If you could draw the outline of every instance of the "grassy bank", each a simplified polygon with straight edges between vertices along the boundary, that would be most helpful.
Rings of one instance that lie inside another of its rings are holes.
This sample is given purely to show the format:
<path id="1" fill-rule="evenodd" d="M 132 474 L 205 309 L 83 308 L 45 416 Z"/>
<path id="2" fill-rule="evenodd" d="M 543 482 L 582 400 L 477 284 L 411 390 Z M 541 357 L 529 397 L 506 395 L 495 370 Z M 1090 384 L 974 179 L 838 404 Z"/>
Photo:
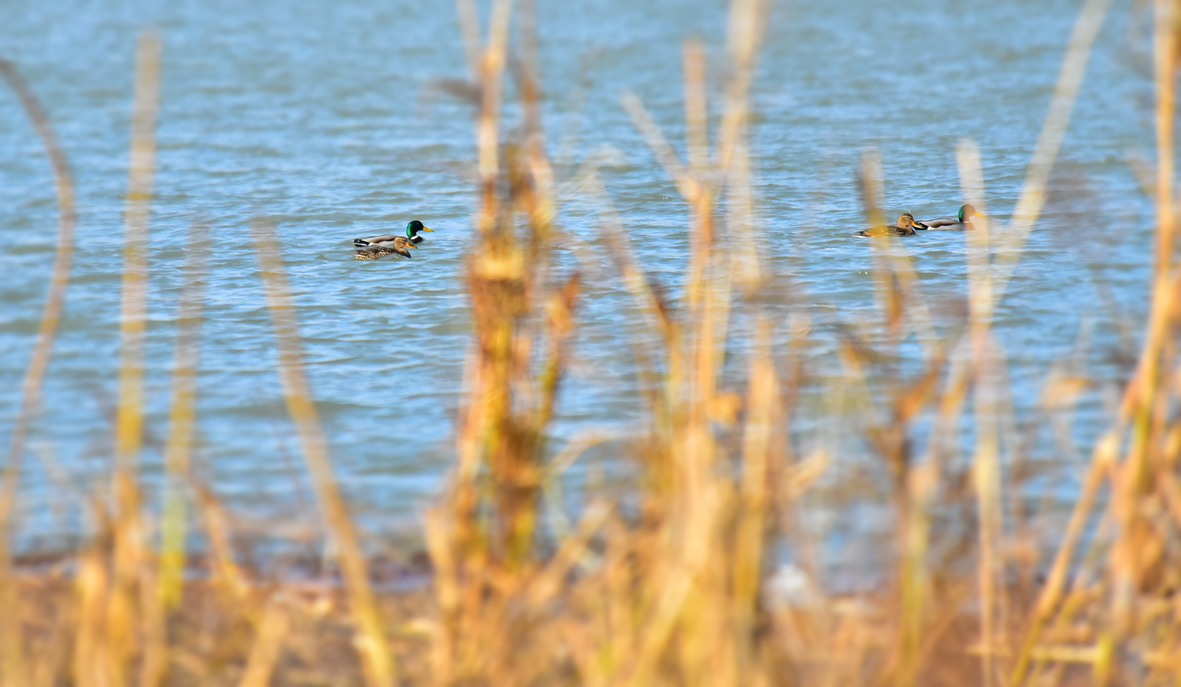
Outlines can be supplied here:
<path id="1" fill-rule="evenodd" d="M 1075 404 L 1089 382 L 1074 369 L 1051 369 L 1033 416 L 1014 419 L 1005 360 L 992 320 L 1037 220 L 1107 0 L 1087 0 L 1080 11 L 1017 207 L 1006 225 L 983 218 L 965 235 L 967 296 L 960 308 L 938 308 L 926 298 L 903 240 L 864 240 L 874 257 L 875 317 L 843 325 L 839 345 L 844 387 L 861 421 L 834 429 L 865 449 L 855 456 L 799 444 L 791 429 L 809 373 L 810 324 L 807 304 L 781 297 L 784 280 L 759 260 L 747 107 L 767 9 L 761 0 L 732 0 L 720 118 L 710 127 L 703 46 L 690 40 L 682 49 L 687 156 L 679 157 L 636 95 L 621 102 L 685 200 L 692 241 L 679 299 L 648 278 L 594 169 L 584 169 L 578 184 L 595 203 L 612 268 L 633 299 L 624 315 L 644 328 L 631 339 L 645 410 L 637 435 L 617 443 L 627 483 L 586 484 L 573 511 L 563 506 L 564 473 L 603 438 L 588 434 L 556 447 L 549 438 L 579 326 L 584 277 L 555 256 L 558 250 L 584 249 L 556 223 L 559 207 L 540 104 L 534 0 L 493 0 L 486 28 L 479 25 L 474 0 L 458 0 L 470 78 L 447 88 L 470 102 L 476 113 L 476 210 L 463 278 L 470 298 L 472 343 L 448 487 L 421 523 L 425 555 L 391 563 L 373 557 L 337 485 L 331 453 L 303 369 L 298 317 L 280 254 L 260 249 L 258 265 L 279 350 L 279 376 L 331 549 L 326 564 L 285 570 L 255 568 L 226 508 L 191 467 L 207 230 L 194 225 L 178 324 L 163 503 L 147 503 L 139 481 L 148 236 L 162 42 L 146 33 L 139 50 L 126 224 L 119 407 L 111 489 L 92 494 L 93 538 L 51 561 L 12 560 L 13 501 L 68 282 L 74 222 L 72 175 L 47 117 L 13 65 L 0 65 L 43 139 L 55 173 L 61 213 L 57 259 L 0 492 L 0 686 L 257 685 L 908 685 L 1181 684 L 1181 611 L 1173 594 L 1181 580 L 1177 333 L 1181 279 L 1174 256 L 1174 142 L 1177 9 L 1171 0 L 1155 2 L 1157 170 L 1149 185 L 1157 206 L 1155 277 L 1137 363 L 1115 416 L 1084 465 L 1053 465 L 1054 476 L 1082 485 L 1067 517 L 1028 497 L 1027 483 L 1047 467 L 1032 465 L 1011 426 L 1034 426 Z M 876 528 L 855 541 L 858 563 L 843 568 L 826 557 L 833 531 L 815 513 L 840 521 L 873 516 Z M 964 201 L 988 213 L 979 151 L 967 140 L 956 149 Z M 883 222 L 880 161 L 872 151 L 862 158 L 859 199 L 871 227 Z M 257 247 L 276 245 L 273 224 L 261 216 L 250 227 Z M 733 331 L 754 332 L 742 350 L 727 350 Z M 521 102 L 504 107 L 507 79 Z"/>

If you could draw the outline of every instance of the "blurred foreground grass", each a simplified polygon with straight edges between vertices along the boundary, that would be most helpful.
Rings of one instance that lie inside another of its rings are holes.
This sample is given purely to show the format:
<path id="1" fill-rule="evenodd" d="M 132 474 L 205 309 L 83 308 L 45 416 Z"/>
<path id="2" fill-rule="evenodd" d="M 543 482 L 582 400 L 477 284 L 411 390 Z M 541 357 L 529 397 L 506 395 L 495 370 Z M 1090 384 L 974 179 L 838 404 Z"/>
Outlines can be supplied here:
<path id="1" fill-rule="evenodd" d="M 1108 0 L 1087 0 L 1080 13 L 1019 203 L 1007 227 L 983 220 L 966 236 L 968 300 L 937 337 L 933 313 L 900 240 L 865 241 L 874 254 L 877 318 L 845 327 L 839 356 L 863 424 L 833 429 L 864 440 L 863 479 L 836 485 L 827 473 L 843 456 L 795 445 L 792 412 L 808 379 L 808 309 L 776 297 L 785 280 L 759 263 L 747 133 L 748 97 L 765 15 L 761 0 L 732 0 L 721 123 L 709 132 L 703 47 L 690 40 L 683 50 L 688 159 L 681 161 L 636 96 L 624 95 L 623 104 L 686 200 L 692 241 L 682 298 L 673 303 L 639 265 L 594 169 L 583 170 L 578 183 L 597 202 L 605 244 L 645 332 L 631 339 L 645 402 L 644 431 L 624 447 L 629 483 L 585 492 L 575 513 L 563 508 L 561 476 L 599 436 L 578 437 L 558 450 L 546 444 L 571 346 L 577 345 L 582 276 L 554 259 L 556 249 L 588 250 L 556 227 L 557 194 L 540 114 L 534 0 L 494 0 L 483 41 L 473 0 L 458 0 L 471 82 L 451 86 L 477 108 L 478 208 L 465 272 L 474 338 L 449 487 L 425 518 L 426 584 L 406 592 L 386 583 L 338 491 L 328 446 L 304 375 L 296 309 L 267 218 L 252 226 L 280 355 L 278 372 L 333 550 L 333 564 L 318 577 L 261 574 L 235 542 L 230 514 L 190 469 L 205 248 L 201 223 L 194 226 L 179 322 L 164 504 L 145 504 L 138 480 L 148 208 L 152 190 L 161 41 L 147 33 L 140 45 L 126 221 L 122 359 L 113 490 L 91 495 L 95 535 L 68 558 L 40 567 L 13 563 L 13 507 L 29 420 L 34 416 L 68 279 L 74 221 L 72 176 L 45 114 L 11 63 L 0 64 L 45 142 L 55 173 L 61 211 L 58 256 L 0 492 L 0 687 L 162 685 L 876 685 L 1181 684 L 1181 499 L 1176 334 L 1181 318 L 1181 272 L 1175 267 L 1174 142 L 1177 11 L 1173 0 L 1154 0 L 1157 120 L 1157 250 L 1150 312 L 1136 369 L 1088 464 L 1056 466 L 1082 485 L 1067 521 L 1021 498 L 1030 471 L 1013 447 L 1004 356 L 991 319 L 1042 209 L 1048 181 Z M 872 568 L 838 570 L 826 559 L 827 533 L 809 514 L 819 509 L 843 519 L 874 518 L 888 534 L 859 541 Z M 1049 371 L 1037 413 L 1070 408 L 1088 381 L 1065 367 Z M 978 151 L 968 140 L 957 150 L 964 200 L 988 212 Z M 880 163 L 870 152 L 859 175 L 867 220 L 882 225 Z M 516 78 L 520 126 L 503 126 L 502 85 Z M 742 351 L 726 351 L 736 330 L 754 333 Z M 904 349 L 917 343 L 919 363 L 903 366 Z M 191 531 L 200 532 L 205 548 L 187 551 Z M 743 371 L 722 374 L 728 353 Z M 518 45 L 508 47 L 515 11 Z"/>

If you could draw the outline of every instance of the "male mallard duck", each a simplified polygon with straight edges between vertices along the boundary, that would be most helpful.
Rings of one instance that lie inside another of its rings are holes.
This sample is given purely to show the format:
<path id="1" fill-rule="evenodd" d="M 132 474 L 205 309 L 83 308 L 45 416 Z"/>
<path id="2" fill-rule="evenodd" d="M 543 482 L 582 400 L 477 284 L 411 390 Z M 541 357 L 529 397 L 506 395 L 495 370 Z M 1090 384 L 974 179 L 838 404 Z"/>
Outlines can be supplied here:
<path id="1" fill-rule="evenodd" d="M 391 243 L 378 245 L 360 250 L 355 251 L 354 258 L 358 260 L 375 260 L 388 255 L 395 254 L 405 258 L 413 258 L 409 250 L 413 245 L 407 237 L 398 236 L 393 238 Z"/>
<path id="2" fill-rule="evenodd" d="M 366 247 L 392 244 L 396 238 L 402 238 L 396 234 L 387 234 L 364 238 L 357 238 L 353 239 L 353 245 L 360 247 Z M 420 243 L 425 239 L 417 234 L 422 231 L 433 232 L 433 230 L 427 227 L 420 220 L 412 220 L 406 227 L 405 238 L 411 243 L 416 244 Z"/>
<path id="3" fill-rule="evenodd" d="M 908 236 L 915 235 L 915 227 L 916 223 L 912 214 L 908 213 L 904 213 L 898 217 L 896 225 L 889 225 L 876 227 L 856 233 L 856 236 L 867 237 L 898 236 Z"/>
<path id="4" fill-rule="evenodd" d="M 966 204 L 960 207 L 957 217 L 945 217 L 916 222 L 916 228 L 920 230 L 970 230 L 975 228 L 971 222 L 971 217 L 976 216 L 986 217 L 983 213 L 978 212 L 971 204 Z"/>

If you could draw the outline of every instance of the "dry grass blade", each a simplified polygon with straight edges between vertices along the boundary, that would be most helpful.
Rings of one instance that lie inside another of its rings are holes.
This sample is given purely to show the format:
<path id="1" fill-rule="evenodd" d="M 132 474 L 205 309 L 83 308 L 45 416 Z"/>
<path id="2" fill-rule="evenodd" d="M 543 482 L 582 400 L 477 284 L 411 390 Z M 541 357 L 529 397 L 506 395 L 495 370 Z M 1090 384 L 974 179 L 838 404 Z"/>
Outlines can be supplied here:
<path id="1" fill-rule="evenodd" d="M 481 73 L 478 16 L 475 0 L 456 0 L 464 48 L 470 75 L 474 83 L 478 82 Z"/>
<path id="2" fill-rule="evenodd" d="M 121 296 L 119 394 L 115 439 L 116 467 L 114 481 L 117 516 L 114 531 L 114 568 L 109 601 L 106 630 L 110 679 L 116 684 L 124 684 L 129 678 L 130 663 L 138 648 L 135 635 L 140 630 L 136 601 L 141 583 L 144 537 L 136 472 L 143 436 L 143 363 L 147 305 L 149 211 L 154 182 L 156 143 L 155 137 L 159 102 L 162 43 L 158 33 L 146 31 L 138 41 L 130 153 L 129 186 L 125 209 L 124 258 Z"/>
<path id="3" fill-rule="evenodd" d="M 165 452 L 167 481 L 162 520 L 159 595 L 166 607 L 175 609 L 181 601 L 185 563 L 185 542 L 187 531 L 187 514 L 183 488 L 189 480 L 190 457 L 195 426 L 196 387 L 204 293 L 204 276 L 208 252 L 208 228 L 202 221 L 193 223 L 188 244 L 189 249 L 177 320 L 177 330 L 169 436 Z"/>
<path id="4" fill-rule="evenodd" d="M 206 226 L 200 221 L 193 223 L 188 241 L 189 253 L 186 261 L 178 315 L 169 436 L 165 450 L 165 466 L 166 478 L 160 522 L 160 551 L 154 585 L 147 576 L 141 582 L 142 613 L 144 626 L 140 685 L 153 687 L 164 683 L 168 669 L 168 617 L 181 603 L 185 579 L 187 522 L 187 512 L 183 490 L 189 479 L 189 466 L 195 423 L 196 384 L 200 344 L 201 313 L 204 291 L 203 280 L 208 251 Z"/>
<path id="5" fill-rule="evenodd" d="M 288 411 L 295 426 L 320 507 L 338 550 L 351 612 L 357 629 L 356 643 L 370 687 L 390 687 L 396 683 L 396 671 L 375 597 L 371 587 L 366 561 L 357 532 L 337 485 L 327 446 L 303 369 L 303 355 L 293 301 L 281 257 L 273 248 L 280 245 L 271 220 L 259 217 L 252 222 L 254 240 L 272 322 L 279 349 L 279 372 Z"/>
<path id="6" fill-rule="evenodd" d="M 235 561 L 231 539 L 231 532 L 229 518 L 223 506 L 209 489 L 203 485 L 193 484 L 193 488 L 205 529 L 205 533 L 212 561 L 211 570 L 214 583 L 220 590 L 223 596 L 235 603 L 242 603 L 250 592 L 250 584 L 244 572 Z"/>
<path id="7" fill-rule="evenodd" d="M 669 177 L 673 180 L 682 196 L 690 204 L 695 203 L 700 191 L 699 184 L 689 174 L 662 132 L 640 100 L 634 93 L 626 92 L 621 98 L 621 102 Z"/>
<path id="8" fill-rule="evenodd" d="M 764 282 L 763 268 L 760 263 L 756 238 L 755 204 L 751 179 L 752 173 L 748 146 L 744 140 L 736 148 L 727 181 L 727 223 L 728 235 L 738 249 L 734 251 L 732 271 L 746 294 L 753 294 Z"/>
<path id="9" fill-rule="evenodd" d="M 761 44 L 767 17 L 766 0 L 732 0 L 728 25 L 728 45 L 733 73 L 726 88 L 726 108 L 718 137 L 717 172 L 722 179 L 729 175 L 736 149 L 740 144 L 744 145 L 749 106 L 749 93 L 754 74 L 754 63 Z"/>
<path id="10" fill-rule="evenodd" d="M 284 640 L 291 628 L 288 613 L 277 600 L 272 599 L 267 605 L 260 621 L 243 676 L 238 687 L 267 687 L 272 684 L 273 674 L 281 656 Z"/>
<path id="11" fill-rule="evenodd" d="M 598 502 L 588 506 L 575 532 L 563 540 L 561 549 L 555 553 L 552 559 L 530 584 L 528 591 L 528 602 L 535 607 L 540 607 L 548 603 L 562 592 L 572 570 L 586 554 L 589 542 L 605 524 L 612 513 L 611 507 L 606 503 Z"/>
<path id="12" fill-rule="evenodd" d="M 988 648 L 996 646 L 996 614 L 999 607 L 997 578 L 1000 568 L 998 553 L 1001 540 L 1001 483 L 996 398 L 998 393 L 995 346 L 990 331 L 992 299 L 991 278 L 988 270 L 989 230 L 987 217 L 982 217 L 976 231 L 968 233 L 968 247 L 970 300 L 970 337 L 974 371 L 975 415 L 977 445 L 973 458 L 973 481 L 977 499 L 979 553 L 978 562 L 978 579 L 981 609 L 980 614 L 981 642 Z M 957 155 L 964 200 L 985 211 L 983 179 L 978 148 L 965 140 L 958 146 Z M 985 651 L 981 656 L 984 685 L 992 685 L 998 680 L 992 651 Z"/>
<path id="13" fill-rule="evenodd" d="M 1175 172 L 1176 69 L 1178 60 L 1177 49 L 1177 9 L 1175 0 L 1154 0 L 1154 61 L 1157 103 L 1156 112 L 1156 129 L 1158 148 L 1158 163 L 1155 188 L 1158 206 L 1158 222 L 1156 266 L 1157 280 L 1167 280 L 1175 246 L 1175 231 L 1176 217 L 1174 205 L 1173 188 Z M 1158 290 L 1165 285 L 1163 281 L 1157 285 Z"/>
<path id="14" fill-rule="evenodd" d="M 42 141 L 54 173 L 59 212 L 59 226 L 56 241 L 56 255 L 47 299 L 43 311 L 35 346 L 21 386 L 20 403 L 12 434 L 0 492 L 0 604 L 9 609 L 17 608 L 16 590 L 11 575 L 10 518 L 19 481 L 21 463 L 30 424 L 39 407 L 42 384 L 49 362 L 58 325 L 60 321 L 73 257 L 76 217 L 73 180 L 68 163 L 46 112 L 13 63 L 0 58 L 0 75 L 14 92 Z M 25 673 L 19 616 L 14 613 L 6 613 L 0 624 L 0 683 L 4 687 L 21 687 L 25 680 Z"/>
<path id="15" fill-rule="evenodd" d="M 599 202 L 598 214 L 603 231 L 625 284 L 643 317 L 642 318 L 652 339 L 666 339 L 671 335 L 670 328 L 671 324 L 666 309 L 636 262 L 634 255 L 621 221 L 599 179 L 592 175 L 587 180 L 591 195 Z"/>
<path id="16" fill-rule="evenodd" d="M 699 39 L 686 42 L 683 48 L 683 69 L 685 77 L 685 105 L 686 135 L 690 170 L 698 180 L 704 176 L 708 163 L 708 143 L 704 48 Z"/>
<path id="17" fill-rule="evenodd" d="M 995 264 L 997 273 L 994 285 L 994 302 L 1000 302 L 1020 256 L 1024 245 L 1040 214 L 1046 200 L 1046 187 L 1070 120 L 1071 112 L 1084 76 L 1094 42 L 1104 21 L 1111 0 L 1087 0 L 1075 23 L 1047 115 L 1033 155 L 1027 170 L 1019 199 L 1008 228 L 1001 240 Z"/>
<path id="18" fill-rule="evenodd" d="M 483 192 L 483 209 L 477 227 L 483 232 L 490 231 L 494 227 L 497 208 L 494 184 L 500 169 L 499 140 L 500 110 L 502 95 L 502 84 L 507 56 L 507 45 L 512 6 L 511 0 L 494 0 L 490 22 L 488 43 L 481 62 L 480 77 L 483 98 L 477 128 L 478 166 Z M 475 22 L 474 8 L 463 8 L 472 10 L 472 18 L 466 21 Z"/>
<path id="19" fill-rule="evenodd" d="M 147 255 L 150 202 L 154 184 L 156 143 L 155 138 L 159 100 L 160 65 L 162 45 L 158 34 L 149 32 L 141 35 L 138 46 L 131 142 L 129 187 L 125 211 L 124 260 L 121 315 L 121 350 L 120 385 L 116 440 L 116 453 L 124 472 L 133 468 L 141 444 L 143 431 L 142 411 L 143 343 L 146 317 Z"/>
<path id="20" fill-rule="evenodd" d="M 1025 684 L 1029 668 L 1043 629 L 1061 601 L 1075 555 L 1075 548 L 1083 534 L 1099 491 L 1111 468 L 1118 459 L 1118 431 L 1113 431 L 1100 438 L 1097 443 L 1079 499 L 1075 503 L 1070 520 L 1045 583 L 1033 608 L 1028 631 L 1009 680 L 1010 684 L 1019 686 Z"/>
<path id="21" fill-rule="evenodd" d="M 68 161 L 44 109 L 13 63 L 0 58 L 0 75 L 14 92 L 42 141 L 53 170 L 59 210 L 59 227 L 55 241 L 56 253 L 47 300 L 44 307 L 36 344 L 21 386 L 21 402 L 11 439 L 6 470 L 10 473 L 17 470 L 31 420 L 38 408 L 41 386 L 51 355 L 53 342 L 61 316 L 73 258 L 76 217 L 74 184 Z M 8 477 L 4 489 L 4 501 L 14 492 L 15 485 Z"/>
<path id="22" fill-rule="evenodd" d="M 885 315 L 889 330 L 896 336 L 904 311 L 902 294 L 892 273 L 888 252 L 892 246 L 881 246 L 882 241 L 873 240 L 874 257 L 875 300 L 881 312 Z M 885 220 L 881 210 L 884 197 L 882 185 L 882 163 L 880 155 L 876 150 L 870 150 L 863 153 L 860 168 L 856 178 L 861 197 L 863 211 L 871 233 L 885 226 Z"/>

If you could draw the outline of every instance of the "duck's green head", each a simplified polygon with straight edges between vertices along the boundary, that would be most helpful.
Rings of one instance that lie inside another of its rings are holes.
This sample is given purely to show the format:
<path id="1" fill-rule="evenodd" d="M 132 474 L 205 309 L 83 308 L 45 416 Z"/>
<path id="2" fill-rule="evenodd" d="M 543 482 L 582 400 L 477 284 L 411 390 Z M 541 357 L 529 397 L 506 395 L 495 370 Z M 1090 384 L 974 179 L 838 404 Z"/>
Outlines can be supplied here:
<path id="1" fill-rule="evenodd" d="M 427 227 L 419 220 L 414 220 L 407 224 L 406 231 L 407 237 L 413 239 L 420 231 L 433 232 L 433 230 Z"/>
<path id="2" fill-rule="evenodd" d="M 960 208 L 958 216 L 958 221 L 964 223 L 974 216 L 986 217 L 986 215 L 977 211 L 971 204 L 965 204 Z"/>

